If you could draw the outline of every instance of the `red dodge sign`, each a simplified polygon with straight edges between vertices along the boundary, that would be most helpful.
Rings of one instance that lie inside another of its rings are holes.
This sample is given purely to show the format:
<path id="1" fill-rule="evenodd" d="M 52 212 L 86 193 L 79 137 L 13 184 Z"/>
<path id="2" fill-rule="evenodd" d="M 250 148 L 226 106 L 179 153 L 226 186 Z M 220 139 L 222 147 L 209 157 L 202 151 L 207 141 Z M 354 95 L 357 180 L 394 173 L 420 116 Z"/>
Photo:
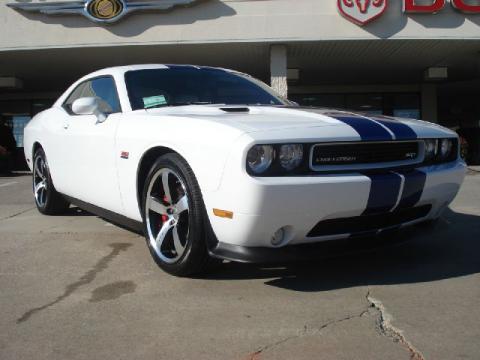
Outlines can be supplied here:
<path id="1" fill-rule="evenodd" d="M 340 13 L 349 20 L 359 25 L 364 25 L 380 17 L 386 11 L 388 4 L 388 0 L 337 0 Z M 480 14 L 480 0 L 449 0 L 430 0 L 430 2 L 425 2 L 419 3 L 415 0 L 403 0 L 403 9 L 405 13 L 417 13 L 432 14 L 442 11 L 449 2 L 456 10 L 464 13 L 475 14 Z M 473 4 L 475 1 L 477 4 Z"/>

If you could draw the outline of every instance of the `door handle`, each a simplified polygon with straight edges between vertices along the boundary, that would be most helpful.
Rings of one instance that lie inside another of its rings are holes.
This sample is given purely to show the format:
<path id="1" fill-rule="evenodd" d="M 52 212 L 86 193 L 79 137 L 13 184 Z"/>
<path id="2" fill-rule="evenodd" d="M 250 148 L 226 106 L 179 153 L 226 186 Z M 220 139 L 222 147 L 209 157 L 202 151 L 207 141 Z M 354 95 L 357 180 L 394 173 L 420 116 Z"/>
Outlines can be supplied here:
<path id="1" fill-rule="evenodd" d="M 63 127 L 64 129 L 68 129 L 69 127 L 69 123 L 68 122 L 64 122 Z"/>

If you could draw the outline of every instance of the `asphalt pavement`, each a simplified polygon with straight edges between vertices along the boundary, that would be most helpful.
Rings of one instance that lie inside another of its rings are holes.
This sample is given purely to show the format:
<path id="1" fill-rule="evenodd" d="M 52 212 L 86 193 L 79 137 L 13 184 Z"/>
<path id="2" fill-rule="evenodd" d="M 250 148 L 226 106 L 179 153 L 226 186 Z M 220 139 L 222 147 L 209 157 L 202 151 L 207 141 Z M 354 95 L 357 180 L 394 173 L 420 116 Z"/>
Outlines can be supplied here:
<path id="1" fill-rule="evenodd" d="M 436 226 L 410 229 L 397 235 L 408 238 L 408 242 L 369 253 L 309 262 L 271 266 L 225 263 L 205 277 L 194 279 L 175 278 L 162 272 L 151 259 L 142 237 L 74 207 L 64 216 L 47 217 L 38 213 L 34 206 L 29 175 L 0 177 L 0 360 L 37 359 L 379 359 L 480 359 L 480 173 L 471 170 L 458 197 Z"/>

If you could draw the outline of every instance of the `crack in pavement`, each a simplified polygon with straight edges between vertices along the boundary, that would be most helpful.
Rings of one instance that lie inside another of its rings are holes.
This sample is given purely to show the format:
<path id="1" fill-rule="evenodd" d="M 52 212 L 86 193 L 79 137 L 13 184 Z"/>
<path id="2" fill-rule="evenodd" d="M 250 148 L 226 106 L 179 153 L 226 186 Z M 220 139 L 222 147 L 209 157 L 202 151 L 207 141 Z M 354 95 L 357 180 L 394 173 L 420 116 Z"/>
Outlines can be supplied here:
<path id="1" fill-rule="evenodd" d="M 285 338 L 272 344 L 267 345 L 260 348 L 246 357 L 246 360 L 255 360 L 259 359 L 261 354 L 267 351 L 271 348 L 275 347 L 286 342 L 290 341 L 290 340 L 299 338 L 307 334 L 308 330 L 307 326 L 304 326 L 304 328 L 301 332 L 301 333 L 296 335 Z"/>
<path id="2" fill-rule="evenodd" d="M 0 221 L 7 220 L 23 214 L 35 209 L 36 209 L 36 207 L 32 207 L 22 211 L 8 216 L 3 218 L 0 218 Z"/>
<path id="3" fill-rule="evenodd" d="M 85 273 L 80 279 L 73 283 L 66 286 L 64 293 L 56 298 L 56 299 L 42 306 L 31 309 L 24 313 L 21 317 L 17 319 L 17 324 L 27 321 L 30 317 L 36 313 L 46 309 L 64 300 L 77 290 L 77 289 L 94 281 L 97 275 L 108 268 L 110 262 L 122 251 L 126 251 L 133 244 L 125 243 L 113 243 L 108 245 L 112 248 L 109 254 L 103 257 L 95 264 L 93 268 Z"/>
<path id="4" fill-rule="evenodd" d="M 365 297 L 368 303 L 368 307 L 358 314 L 348 315 L 339 319 L 329 321 L 319 327 L 310 329 L 305 324 L 303 330 L 299 333 L 262 347 L 247 356 L 245 360 L 256 360 L 260 359 L 261 355 L 267 351 L 275 347 L 295 339 L 298 339 L 307 335 L 321 335 L 322 330 L 335 325 L 368 315 L 377 317 L 377 329 L 380 334 L 390 339 L 395 343 L 399 343 L 407 349 L 410 354 L 410 359 L 413 360 L 426 360 L 425 359 L 421 352 L 412 345 L 405 337 L 402 330 L 399 329 L 392 324 L 392 315 L 388 313 L 382 302 L 372 297 L 370 289 L 368 291 Z M 372 308 L 376 314 L 372 314 Z"/>
<path id="5" fill-rule="evenodd" d="M 303 329 L 299 334 L 287 337 L 281 340 L 271 344 L 262 347 L 247 356 L 246 360 L 255 360 L 259 359 L 261 354 L 265 352 L 274 347 L 287 342 L 291 340 L 300 338 L 307 335 L 312 335 L 321 334 L 321 331 L 331 326 L 354 319 L 362 317 L 368 313 L 368 309 L 363 311 L 358 314 L 348 315 L 342 318 L 329 321 L 319 327 L 310 329 L 305 324 Z"/>
<path id="6" fill-rule="evenodd" d="M 406 347 L 410 354 L 410 360 L 425 360 L 424 356 L 422 355 L 420 351 L 413 346 L 406 338 L 403 333 L 403 331 L 394 326 L 392 323 L 393 318 L 391 314 L 388 313 L 385 307 L 381 301 L 372 297 L 369 290 L 366 297 L 371 306 L 371 307 L 375 309 L 378 314 L 378 319 L 377 323 L 380 334 L 393 340 L 394 342 L 399 343 L 405 347 Z"/>

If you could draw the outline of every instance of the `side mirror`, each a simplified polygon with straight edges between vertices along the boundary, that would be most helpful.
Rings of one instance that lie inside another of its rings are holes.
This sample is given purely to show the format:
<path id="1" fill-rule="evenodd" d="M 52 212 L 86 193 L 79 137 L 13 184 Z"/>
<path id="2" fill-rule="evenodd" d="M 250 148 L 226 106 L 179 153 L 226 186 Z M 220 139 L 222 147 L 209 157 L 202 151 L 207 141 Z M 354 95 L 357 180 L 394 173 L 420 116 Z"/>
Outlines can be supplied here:
<path id="1" fill-rule="evenodd" d="M 106 119 L 106 115 L 100 111 L 99 101 L 94 97 L 86 97 L 77 99 L 73 102 L 71 108 L 73 113 L 77 115 L 95 115 L 97 118 L 97 123 L 103 123 Z"/>

